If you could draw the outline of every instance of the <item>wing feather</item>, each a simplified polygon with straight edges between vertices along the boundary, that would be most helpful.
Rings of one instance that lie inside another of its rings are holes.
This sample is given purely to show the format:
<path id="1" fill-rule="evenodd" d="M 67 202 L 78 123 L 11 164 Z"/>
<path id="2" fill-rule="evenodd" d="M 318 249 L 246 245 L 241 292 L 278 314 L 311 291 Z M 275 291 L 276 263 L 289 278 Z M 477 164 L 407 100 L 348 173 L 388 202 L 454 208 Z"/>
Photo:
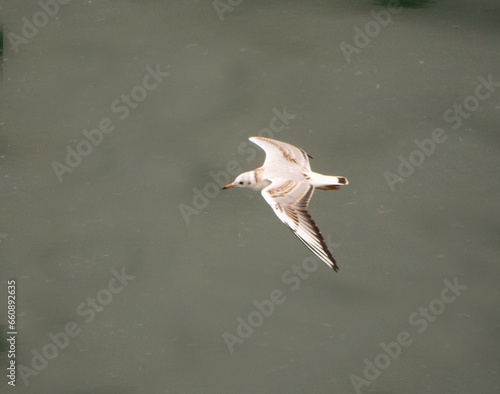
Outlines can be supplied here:
<path id="1" fill-rule="evenodd" d="M 264 163 L 264 167 L 270 166 L 277 168 L 296 166 L 303 172 L 307 172 L 311 171 L 308 154 L 303 150 L 290 144 L 264 137 L 250 137 L 249 140 L 263 149 L 267 155 Z"/>
<path id="2" fill-rule="evenodd" d="M 269 186 L 262 190 L 262 194 L 265 199 L 273 209 L 275 213 L 280 219 L 301 241 L 308 248 L 322 261 L 337 272 L 339 269 L 321 234 L 319 229 L 307 210 L 308 205 L 315 188 L 304 182 L 298 182 L 280 179 L 282 180 L 275 179 Z"/>

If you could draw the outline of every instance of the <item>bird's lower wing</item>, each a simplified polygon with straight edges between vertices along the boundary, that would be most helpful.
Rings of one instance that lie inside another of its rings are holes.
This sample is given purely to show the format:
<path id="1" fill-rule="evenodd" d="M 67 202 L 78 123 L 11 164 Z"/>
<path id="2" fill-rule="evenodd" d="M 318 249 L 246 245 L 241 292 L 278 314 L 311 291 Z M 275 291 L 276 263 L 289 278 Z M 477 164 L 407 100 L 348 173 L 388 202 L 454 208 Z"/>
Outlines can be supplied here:
<path id="1" fill-rule="evenodd" d="M 307 210 L 308 204 L 315 188 L 305 183 L 299 183 L 291 181 L 287 181 L 278 186 L 274 182 L 266 188 L 262 190 L 262 194 L 265 199 L 273 209 L 275 213 L 286 226 L 290 228 L 297 237 L 322 261 L 337 272 L 339 269 L 318 228 Z"/>

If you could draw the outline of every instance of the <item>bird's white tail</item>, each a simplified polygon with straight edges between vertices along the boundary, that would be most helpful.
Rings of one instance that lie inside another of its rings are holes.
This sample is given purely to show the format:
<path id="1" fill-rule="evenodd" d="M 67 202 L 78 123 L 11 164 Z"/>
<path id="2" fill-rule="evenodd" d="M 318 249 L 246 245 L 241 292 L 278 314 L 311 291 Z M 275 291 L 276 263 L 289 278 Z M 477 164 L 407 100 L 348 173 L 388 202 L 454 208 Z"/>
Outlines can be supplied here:
<path id="1" fill-rule="evenodd" d="M 311 173 L 310 176 L 311 184 L 315 187 L 319 189 L 326 190 L 338 190 L 341 186 L 348 185 L 348 181 L 347 178 L 338 176 L 327 176 L 316 173 Z"/>

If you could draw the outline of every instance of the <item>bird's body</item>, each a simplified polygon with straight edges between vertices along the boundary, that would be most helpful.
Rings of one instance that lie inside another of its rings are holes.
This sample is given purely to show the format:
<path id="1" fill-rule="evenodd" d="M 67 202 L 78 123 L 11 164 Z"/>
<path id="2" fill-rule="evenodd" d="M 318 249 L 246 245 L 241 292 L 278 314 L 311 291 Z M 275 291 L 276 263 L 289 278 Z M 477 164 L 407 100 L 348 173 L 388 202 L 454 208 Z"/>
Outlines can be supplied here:
<path id="1" fill-rule="evenodd" d="M 266 158 L 263 166 L 254 170 L 240 174 L 233 183 L 226 185 L 224 189 L 235 187 L 245 187 L 260 191 L 263 197 L 273 209 L 275 213 L 313 253 L 334 270 L 338 272 L 338 267 L 325 242 L 318 228 L 307 211 L 308 204 L 316 187 L 325 190 L 337 190 L 340 186 L 349 184 L 347 179 L 343 177 L 322 175 L 311 171 L 308 154 L 301 149 L 286 143 L 268 138 L 260 137 L 252 137 L 248 139 L 261 147 L 266 153 Z"/>

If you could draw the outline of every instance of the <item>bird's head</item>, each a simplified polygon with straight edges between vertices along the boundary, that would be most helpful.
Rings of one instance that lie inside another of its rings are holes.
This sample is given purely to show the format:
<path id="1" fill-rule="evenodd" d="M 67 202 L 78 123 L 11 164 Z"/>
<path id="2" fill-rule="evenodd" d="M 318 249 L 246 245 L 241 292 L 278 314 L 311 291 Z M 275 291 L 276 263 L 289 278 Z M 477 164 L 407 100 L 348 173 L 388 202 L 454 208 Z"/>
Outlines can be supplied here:
<path id="1" fill-rule="evenodd" d="M 223 187 L 222 189 L 226 189 L 230 188 L 239 187 L 253 188 L 256 184 L 256 181 L 254 171 L 249 171 L 251 172 L 246 172 L 239 175 L 236 178 L 233 182 Z"/>

